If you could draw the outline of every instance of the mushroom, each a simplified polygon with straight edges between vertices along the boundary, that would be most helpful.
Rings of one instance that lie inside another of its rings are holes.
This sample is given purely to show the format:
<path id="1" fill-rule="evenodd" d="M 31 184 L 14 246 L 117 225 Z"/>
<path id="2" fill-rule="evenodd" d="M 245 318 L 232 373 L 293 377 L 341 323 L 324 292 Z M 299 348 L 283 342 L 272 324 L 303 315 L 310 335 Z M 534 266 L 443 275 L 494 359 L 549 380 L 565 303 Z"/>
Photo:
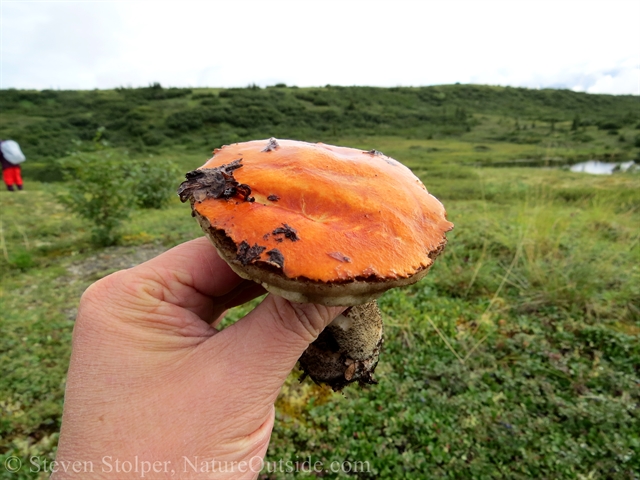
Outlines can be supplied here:
<path id="1" fill-rule="evenodd" d="M 380 152 L 273 138 L 230 145 L 215 150 L 213 157 L 198 169 L 188 173 L 178 192 L 183 202 L 190 201 L 192 212 L 221 256 L 240 277 L 260 283 L 269 292 L 294 302 L 350 307 L 333 321 L 299 359 L 303 371 L 317 383 L 326 383 L 337 391 L 353 381 L 362 384 L 376 383 L 372 375 L 377 364 L 383 336 L 382 319 L 375 299 L 388 289 L 412 284 L 423 278 L 446 243 L 445 233 L 453 228 L 442 205 L 407 167 Z"/>

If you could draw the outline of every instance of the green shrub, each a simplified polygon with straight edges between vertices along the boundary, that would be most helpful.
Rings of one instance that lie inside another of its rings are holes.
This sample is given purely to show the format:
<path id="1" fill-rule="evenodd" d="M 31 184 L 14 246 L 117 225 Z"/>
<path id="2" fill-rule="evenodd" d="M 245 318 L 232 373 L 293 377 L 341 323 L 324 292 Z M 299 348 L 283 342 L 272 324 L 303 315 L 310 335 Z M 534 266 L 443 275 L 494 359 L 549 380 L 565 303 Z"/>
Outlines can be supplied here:
<path id="1" fill-rule="evenodd" d="M 170 161 L 166 159 L 155 159 L 151 158 L 135 162 L 131 170 L 134 186 L 133 194 L 135 198 L 135 203 L 138 207 L 158 209 L 164 208 L 175 195 L 175 188 L 178 182 L 179 174 L 178 168 Z"/>
<path id="2" fill-rule="evenodd" d="M 157 146 L 162 144 L 167 138 L 162 132 L 154 130 L 146 132 L 142 135 L 142 139 L 145 145 L 150 146 Z"/>
<path id="3" fill-rule="evenodd" d="M 63 180 L 63 176 L 59 166 L 55 162 L 37 161 L 24 162 L 26 163 L 22 170 L 23 176 L 25 179 L 42 182 L 44 183 L 59 182 Z"/>
<path id="4" fill-rule="evenodd" d="M 612 121 L 603 121 L 605 122 L 601 122 L 598 126 L 599 129 L 604 130 L 617 130 L 622 127 L 621 126 L 618 122 Z"/>
<path id="5" fill-rule="evenodd" d="M 160 83 L 155 82 L 147 87 L 139 88 L 116 88 L 116 91 L 120 94 L 124 95 L 129 100 L 141 102 L 146 102 L 152 100 L 170 99 L 184 97 L 191 94 L 193 90 L 186 88 L 163 88 Z"/>
<path id="6" fill-rule="evenodd" d="M 93 224 L 91 231 L 93 243 L 100 246 L 107 246 L 117 244 L 121 238 L 118 230 L 122 222 L 129 217 L 134 199 L 132 192 L 136 175 L 131 174 L 132 165 L 128 159 L 124 159 L 114 152 L 104 152 L 76 154 L 60 160 L 59 164 L 69 188 L 67 193 L 58 195 L 58 200 L 72 212 Z"/>
<path id="7" fill-rule="evenodd" d="M 591 136 L 585 133 L 578 133 L 574 135 L 573 134 L 573 139 L 582 143 L 587 143 L 591 142 L 595 140 L 594 137 Z"/>
<path id="8" fill-rule="evenodd" d="M 195 93 L 190 97 L 194 100 L 202 99 L 215 98 L 217 97 L 217 94 L 212 92 L 203 92 L 201 93 Z"/>
<path id="9" fill-rule="evenodd" d="M 33 267 L 35 264 L 33 257 L 29 251 L 25 249 L 21 249 L 11 256 L 10 261 L 11 266 L 22 271 L 25 271 Z"/>
<path id="10" fill-rule="evenodd" d="M 203 120 L 201 112 L 196 110 L 182 110 L 184 111 L 179 111 L 172 114 L 166 119 L 166 125 L 171 129 L 180 132 L 186 132 L 199 129 L 203 124 Z"/>
<path id="11" fill-rule="evenodd" d="M 206 97 L 201 100 L 201 105 L 209 106 L 213 105 L 217 105 L 220 104 L 220 99 L 216 96 L 209 96 L 211 97 Z"/>

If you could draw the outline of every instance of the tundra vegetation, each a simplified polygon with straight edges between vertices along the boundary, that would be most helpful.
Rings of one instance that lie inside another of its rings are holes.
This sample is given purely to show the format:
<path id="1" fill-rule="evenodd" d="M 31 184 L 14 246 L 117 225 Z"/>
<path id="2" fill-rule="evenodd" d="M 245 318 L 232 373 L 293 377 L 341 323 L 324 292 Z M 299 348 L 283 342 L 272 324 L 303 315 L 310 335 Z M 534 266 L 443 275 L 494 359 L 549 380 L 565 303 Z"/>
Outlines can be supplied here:
<path id="1" fill-rule="evenodd" d="M 387 335 L 376 376 L 380 384 L 366 389 L 351 387 L 339 395 L 291 375 L 277 402 L 277 419 L 266 461 L 274 462 L 344 464 L 354 478 L 638 478 L 640 463 L 640 176 L 631 172 L 599 177 L 570 172 L 562 166 L 582 160 L 626 161 L 640 158 L 640 99 L 636 96 L 591 95 L 562 90 L 534 90 L 467 85 L 408 88 L 251 86 L 239 89 L 177 89 L 154 84 L 146 88 L 103 91 L 0 91 L 0 137 L 18 140 L 29 160 L 24 164 L 25 194 L 0 192 L 0 265 L 2 280 L 0 299 L 0 462 L 14 454 L 27 465 L 15 474 L 0 468 L 0 478 L 49 478 L 28 461 L 34 455 L 40 465 L 55 458 L 72 329 L 79 296 L 90 283 L 120 268 L 126 268 L 202 232 L 173 193 L 184 173 L 203 164 L 214 147 L 231 142 L 275 136 L 379 150 L 409 165 L 445 206 L 456 229 L 448 234 L 449 245 L 423 282 L 387 293 L 380 299 Z M 264 478 L 316 478 L 316 473 L 264 472 Z M 250 310 L 257 302 L 234 309 L 225 321 L 227 325 Z M 339 478 L 346 474 L 326 472 L 322 478 Z M 98 212 L 107 216 L 94 224 Z"/>

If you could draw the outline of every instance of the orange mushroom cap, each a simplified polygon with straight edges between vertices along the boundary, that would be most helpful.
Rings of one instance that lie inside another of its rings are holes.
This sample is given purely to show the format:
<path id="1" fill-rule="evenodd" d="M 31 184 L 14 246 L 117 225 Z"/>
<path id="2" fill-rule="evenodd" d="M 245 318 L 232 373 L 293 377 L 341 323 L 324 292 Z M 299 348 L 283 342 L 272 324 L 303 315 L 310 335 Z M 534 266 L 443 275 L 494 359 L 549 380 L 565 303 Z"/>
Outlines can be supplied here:
<path id="1" fill-rule="evenodd" d="M 447 221 L 444 207 L 409 169 L 395 160 L 378 152 L 298 141 L 270 139 L 234 144 L 214 150 L 214 156 L 197 171 L 204 172 L 212 168 L 225 172 L 225 178 L 232 176 L 236 186 L 217 198 L 204 194 L 191 196 L 194 213 L 207 219 L 212 229 L 220 230 L 238 246 L 238 254 L 243 262 L 258 263 L 263 262 L 280 268 L 284 276 L 291 279 L 303 278 L 316 282 L 346 282 L 365 279 L 384 281 L 410 277 L 429 267 L 446 242 L 445 233 L 453 228 L 453 224 Z"/>

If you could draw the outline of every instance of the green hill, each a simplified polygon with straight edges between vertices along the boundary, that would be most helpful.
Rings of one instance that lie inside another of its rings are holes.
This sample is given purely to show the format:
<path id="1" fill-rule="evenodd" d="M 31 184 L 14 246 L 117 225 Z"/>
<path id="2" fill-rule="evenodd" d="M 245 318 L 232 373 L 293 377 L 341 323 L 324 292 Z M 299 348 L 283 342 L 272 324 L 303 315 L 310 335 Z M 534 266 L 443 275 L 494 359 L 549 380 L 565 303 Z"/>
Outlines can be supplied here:
<path id="1" fill-rule="evenodd" d="M 0 91 L 0 138 L 13 138 L 21 144 L 28 158 L 37 161 L 64 156 L 68 151 L 90 149 L 94 140 L 108 142 L 111 146 L 127 148 L 132 154 L 145 154 L 179 146 L 190 150 L 208 152 L 221 144 L 270 136 L 294 138 L 312 141 L 333 141 L 337 138 L 358 137 L 400 136 L 408 139 L 441 140 L 454 137 L 467 142 L 502 142 L 564 149 L 572 152 L 557 151 L 562 158 L 581 154 L 626 159 L 636 156 L 632 149 L 640 122 L 640 98 L 636 96 L 593 95 L 565 90 L 543 90 L 475 85 L 456 85 L 388 88 L 327 86 L 322 88 L 302 88 L 279 86 L 265 88 L 201 89 L 164 88 L 157 83 L 145 88 L 84 91 L 28 91 L 8 89 Z M 635 131 L 620 136 L 619 132 L 626 129 Z M 481 158 L 465 158 L 469 161 L 477 161 Z"/>

